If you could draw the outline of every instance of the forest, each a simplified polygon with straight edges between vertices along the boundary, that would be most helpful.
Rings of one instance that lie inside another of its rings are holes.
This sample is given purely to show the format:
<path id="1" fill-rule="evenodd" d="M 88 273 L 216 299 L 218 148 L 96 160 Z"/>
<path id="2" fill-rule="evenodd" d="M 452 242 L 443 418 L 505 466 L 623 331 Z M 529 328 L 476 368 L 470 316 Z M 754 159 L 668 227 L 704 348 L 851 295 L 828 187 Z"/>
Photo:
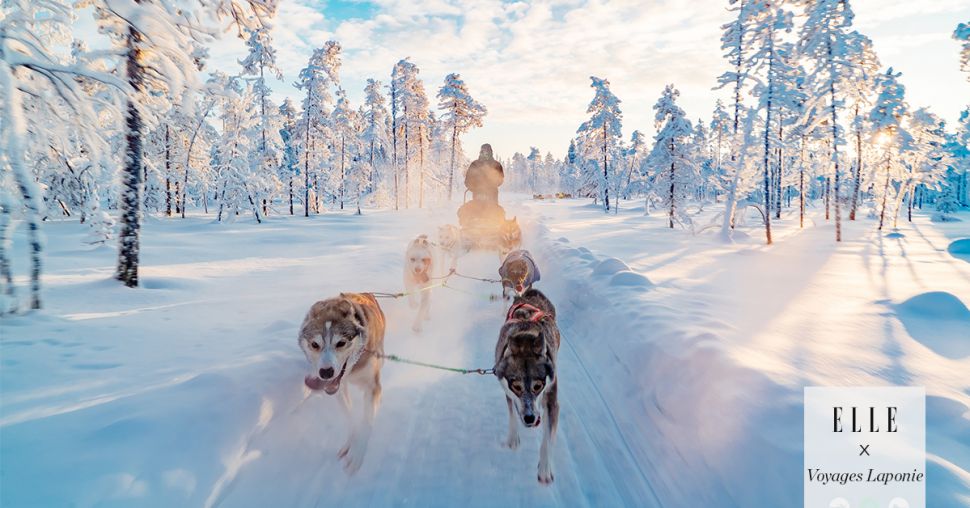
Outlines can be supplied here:
<path id="1" fill-rule="evenodd" d="M 362 104 L 351 104 L 341 83 L 342 44 L 334 39 L 315 50 L 293 84 L 302 100 L 274 100 L 270 82 L 281 80 L 272 35 L 276 0 L 202 0 L 191 8 L 171 2 L 90 0 L 18 0 L 5 2 L 0 25 L 3 106 L 0 211 L 0 272 L 9 312 L 39 308 L 44 222 L 72 217 L 88 227 L 88 244 L 118 244 L 117 279 L 127 286 L 138 286 L 140 226 L 146 215 L 177 218 L 199 213 L 223 222 L 247 216 L 259 224 L 267 215 L 314 215 L 337 209 L 430 207 L 460 198 L 462 170 L 477 150 L 463 147 L 462 136 L 487 120 L 487 111 L 457 69 L 438 85 L 423 82 L 418 63 L 405 56 L 386 75 L 367 80 Z M 958 125 L 948 125 L 929 108 L 911 106 L 892 62 L 881 62 L 866 35 L 852 29 L 853 15 L 849 1 L 728 0 L 733 20 L 722 27 L 724 70 L 711 92 L 723 96 L 708 117 L 692 117 L 679 106 L 676 83 L 657 93 L 652 139 L 639 128 L 625 135 L 621 102 L 605 77 L 591 76 L 588 115 L 560 157 L 538 149 L 501 156 L 507 175 L 505 190 L 542 195 L 558 194 L 595 200 L 606 213 L 616 213 L 621 199 L 642 201 L 644 213 L 666 215 L 670 227 L 692 232 L 717 231 L 727 240 L 748 206 L 758 211 L 768 245 L 772 243 L 771 223 L 786 210 L 798 210 L 803 227 L 806 203 L 821 202 L 840 242 L 842 221 L 873 217 L 881 230 L 912 219 L 912 210 L 930 207 L 941 221 L 969 203 L 970 109 L 962 111 Z M 221 36 L 244 39 L 248 52 L 233 74 L 209 70 L 207 45 Z M 102 42 L 72 39 L 72 20 L 81 12 L 94 15 Z M 23 223 L 31 256 L 27 264 L 11 258 L 14 227 Z M 962 69 L 970 73 L 970 24 L 960 23 L 952 35 L 962 46 Z M 13 266 L 29 266 L 25 302 L 18 298 Z M 710 204 L 723 208 L 714 220 L 694 221 L 697 211 Z"/>

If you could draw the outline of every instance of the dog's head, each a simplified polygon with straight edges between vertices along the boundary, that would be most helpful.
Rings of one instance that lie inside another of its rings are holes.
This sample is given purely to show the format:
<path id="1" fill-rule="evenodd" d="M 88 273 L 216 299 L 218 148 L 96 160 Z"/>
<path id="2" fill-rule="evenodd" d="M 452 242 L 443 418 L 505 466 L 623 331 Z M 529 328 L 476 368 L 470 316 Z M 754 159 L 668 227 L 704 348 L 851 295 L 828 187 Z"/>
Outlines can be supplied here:
<path id="1" fill-rule="evenodd" d="M 366 316 L 361 306 L 347 299 L 338 297 L 315 303 L 308 312 L 301 327 L 299 338 L 299 343 L 309 363 L 311 372 L 305 376 L 305 384 L 310 388 L 316 390 L 323 389 L 326 393 L 331 395 L 337 392 L 343 377 L 362 352 L 367 342 Z"/>
<path id="2" fill-rule="evenodd" d="M 430 272 L 432 261 L 431 245 L 426 235 L 420 235 L 410 243 L 406 253 L 405 266 L 406 271 L 414 275 L 424 275 Z"/>
<path id="3" fill-rule="evenodd" d="M 521 230 L 516 217 L 503 222 L 500 229 L 501 233 L 502 242 L 505 247 L 510 250 L 520 245 L 521 245 Z"/>
<path id="4" fill-rule="evenodd" d="M 525 289 L 525 285 L 530 273 L 530 268 L 528 263 L 523 259 L 506 260 L 506 270 L 507 278 L 516 292 L 516 293 L 521 294 Z"/>
<path id="5" fill-rule="evenodd" d="M 555 379 L 554 363 L 549 356 L 539 325 L 529 323 L 517 329 L 510 337 L 504 353 L 495 367 L 495 373 L 507 395 L 512 401 L 525 426 L 536 427 L 541 424 L 543 406 L 542 401 L 547 388 Z"/>
<path id="6" fill-rule="evenodd" d="M 438 231 L 438 244 L 444 247 L 449 247 L 455 245 L 459 242 L 459 230 L 454 225 L 449 224 L 445 225 L 439 226 Z"/>

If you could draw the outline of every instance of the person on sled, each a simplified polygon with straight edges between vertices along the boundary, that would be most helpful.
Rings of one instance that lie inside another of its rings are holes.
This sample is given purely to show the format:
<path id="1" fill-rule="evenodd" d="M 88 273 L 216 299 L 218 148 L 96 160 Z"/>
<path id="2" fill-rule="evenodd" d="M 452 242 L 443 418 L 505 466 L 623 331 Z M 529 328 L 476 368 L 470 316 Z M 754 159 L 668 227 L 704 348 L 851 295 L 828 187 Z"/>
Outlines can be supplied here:
<path id="1" fill-rule="evenodd" d="M 494 159 L 491 144 L 482 144 L 479 158 L 471 163 L 465 175 L 465 186 L 472 194 L 472 201 L 483 201 L 498 202 L 498 188 L 504 182 L 504 171 L 502 165 Z"/>

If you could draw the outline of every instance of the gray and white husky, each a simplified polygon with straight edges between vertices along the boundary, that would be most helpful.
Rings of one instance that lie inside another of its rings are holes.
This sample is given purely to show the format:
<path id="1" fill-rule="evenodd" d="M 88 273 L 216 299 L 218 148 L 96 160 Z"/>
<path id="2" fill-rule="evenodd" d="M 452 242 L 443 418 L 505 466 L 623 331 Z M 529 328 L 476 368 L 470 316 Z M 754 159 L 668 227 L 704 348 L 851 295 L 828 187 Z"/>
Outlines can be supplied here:
<path id="1" fill-rule="evenodd" d="M 550 448 L 554 445 L 558 422 L 559 408 L 557 394 L 556 358 L 560 343 L 560 333 L 556 323 L 556 314 L 554 306 L 546 296 L 536 289 L 529 289 L 515 298 L 508 311 L 506 321 L 501 329 L 496 347 L 495 368 L 494 372 L 506 394 L 509 419 L 508 435 L 504 445 L 514 450 L 519 445 L 518 416 L 528 429 L 542 425 L 543 435 L 538 466 L 538 482 L 545 484 L 551 483 L 554 478 Z"/>
<path id="2" fill-rule="evenodd" d="M 309 310 L 302 324 L 299 335 L 299 344 L 309 363 L 310 371 L 304 378 L 305 386 L 315 391 L 322 390 L 329 395 L 337 394 L 350 422 L 351 431 L 345 445 L 338 451 L 338 458 L 342 459 L 346 471 L 351 474 L 357 471 L 362 463 L 376 415 L 380 404 L 382 391 L 380 377 L 385 329 L 385 317 L 376 299 L 369 293 L 341 293 L 338 297 L 316 302 Z M 364 417 L 361 423 L 354 423 L 348 382 L 362 389 L 364 402 Z"/>

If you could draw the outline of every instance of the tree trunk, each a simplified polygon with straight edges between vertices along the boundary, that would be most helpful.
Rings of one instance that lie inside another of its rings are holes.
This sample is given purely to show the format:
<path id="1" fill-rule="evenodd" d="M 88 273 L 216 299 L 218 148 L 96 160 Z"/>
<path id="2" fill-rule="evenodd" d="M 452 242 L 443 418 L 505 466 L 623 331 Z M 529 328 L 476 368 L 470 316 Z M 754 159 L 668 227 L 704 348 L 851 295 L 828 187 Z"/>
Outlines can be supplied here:
<path id="1" fill-rule="evenodd" d="M 172 216 L 172 197 L 170 175 L 171 164 L 170 157 L 170 129 L 168 124 L 165 125 L 165 151 L 164 155 L 165 159 L 165 173 L 166 195 L 166 216 Z"/>
<path id="2" fill-rule="evenodd" d="M 289 213 L 291 216 L 294 215 L 294 193 L 293 180 L 292 175 L 289 179 Z"/>
<path id="3" fill-rule="evenodd" d="M 889 186 L 890 178 L 891 159 L 891 155 L 887 152 L 886 175 L 886 179 L 882 199 L 879 223 L 878 229 L 881 230 L 883 229 L 885 213 L 886 209 Z"/>
<path id="4" fill-rule="evenodd" d="M 862 137 L 861 128 L 857 127 L 856 132 L 857 157 L 854 178 L 852 199 L 850 213 L 849 217 L 850 221 L 855 221 L 856 217 L 859 197 L 861 186 L 862 158 Z M 858 120 L 858 114 L 859 106 L 855 105 L 855 115 Z"/>
<path id="5" fill-rule="evenodd" d="M 671 163 L 669 176 L 670 180 L 669 193 L 670 204 L 669 215 L 669 227 L 674 229 L 675 203 L 675 165 L 674 158 L 675 146 L 672 138 L 671 138 L 669 147 L 671 159 Z"/>
<path id="6" fill-rule="evenodd" d="M 28 224 L 27 239 L 30 246 L 30 295 L 29 308 L 34 310 L 41 309 L 40 286 L 40 276 L 42 268 L 41 258 L 43 247 L 40 230 L 40 206 L 36 188 L 30 176 L 30 170 L 25 166 L 22 133 L 27 130 L 24 124 L 20 91 L 15 82 L 14 71 L 3 59 L 3 48 L 4 44 L 0 44 L 0 88 L 3 92 L 0 96 L 5 98 L 4 110 L 8 111 L 9 124 L 4 126 L 8 131 L 4 148 L 13 174 L 14 180 L 25 208 L 25 217 Z M 7 251 L 6 237 L 10 220 L 8 207 L 4 205 L 2 235 L 1 241 L 5 242 L 0 248 L 3 252 L 0 256 L 0 270 L 7 285 L 6 293 L 12 296 L 14 291 L 12 272 Z"/>
<path id="7" fill-rule="evenodd" d="M 771 228 L 771 213 L 770 208 L 771 200 L 769 171 L 771 116 L 772 111 L 771 104 L 772 100 L 771 93 L 771 85 L 769 80 L 769 87 L 766 111 L 766 119 L 764 136 L 763 175 L 764 209 L 763 218 L 765 227 L 766 239 L 766 245 L 772 245 Z M 770 68 L 771 64 L 769 59 L 769 74 L 771 73 Z"/>
<path id="8" fill-rule="evenodd" d="M 609 184 L 607 160 L 608 142 L 606 125 L 604 121 L 603 130 L 603 165 L 604 187 L 604 205 L 607 212 L 610 210 L 609 190 Z"/>
<path id="9" fill-rule="evenodd" d="M 451 148 L 450 167 L 448 185 L 448 199 L 451 203 L 454 184 L 455 163 L 457 140 L 457 98 L 454 103 L 453 116 L 453 130 Z"/>
<path id="10" fill-rule="evenodd" d="M 394 198 L 395 202 L 394 207 L 395 211 L 399 209 L 399 172 L 397 156 L 397 116 L 396 111 L 397 107 L 396 92 L 392 79 L 391 88 L 392 129 L 392 162 L 394 177 Z"/>
<path id="11" fill-rule="evenodd" d="M 139 243 L 143 180 L 142 130 L 143 124 L 140 112 L 133 99 L 128 98 L 125 122 L 125 154 L 122 178 L 122 193 L 120 201 L 120 209 L 121 227 L 119 235 L 119 255 L 115 277 L 128 287 L 138 287 Z M 142 36 L 135 28 L 129 27 L 127 41 L 126 71 L 128 82 L 137 95 L 144 92 L 144 71 L 140 46 Z"/>
<path id="12" fill-rule="evenodd" d="M 831 40 L 827 40 L 827 51 L 829 60 L 830 76 L 829 86 L 832 139 L 832 161 L 834 165 L 834 196 L 831 197 L 834 201 L 836 241 L 841 242 L 841 214 L 840 191 L 840 172 L 838 148 L 838 133 L 836 99 L 834 82 L 836 77 Z"/>
<path id="13" fill-rule="evenodd" d="M 343 135 L 341 136 L 340 177 L 339 202 L 339 207 L 342 211 L 344 208 L 344 201 L 345 179 L 345 139 Z"/>

